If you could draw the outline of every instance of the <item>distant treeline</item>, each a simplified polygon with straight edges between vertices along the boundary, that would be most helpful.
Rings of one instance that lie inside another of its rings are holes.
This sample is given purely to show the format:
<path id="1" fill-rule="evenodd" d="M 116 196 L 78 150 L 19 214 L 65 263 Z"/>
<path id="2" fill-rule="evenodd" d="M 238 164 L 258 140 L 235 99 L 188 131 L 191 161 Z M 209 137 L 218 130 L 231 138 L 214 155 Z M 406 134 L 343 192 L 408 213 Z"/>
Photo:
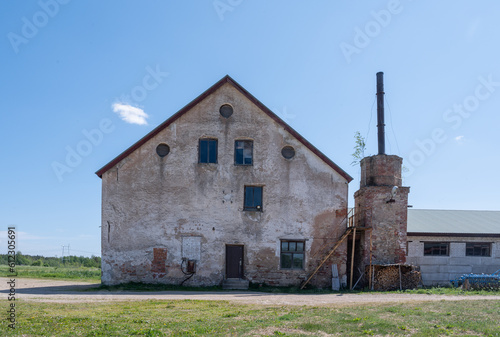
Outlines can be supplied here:
<path id="1" fill-rule="evenodd" d="M 25 255 L 20 252 L 16 252 L 16 265 L 44 266 L 51 267 L 92 267 L 101 268 L 101 257 L 95 256 L 88 257 L 78 256 L 65 256 L 61 258 L 53 257 L 47 257 L 36 255 Z M 8 255 L 4 254 L 0 254 L 0 265 L 8 265 Z"/>

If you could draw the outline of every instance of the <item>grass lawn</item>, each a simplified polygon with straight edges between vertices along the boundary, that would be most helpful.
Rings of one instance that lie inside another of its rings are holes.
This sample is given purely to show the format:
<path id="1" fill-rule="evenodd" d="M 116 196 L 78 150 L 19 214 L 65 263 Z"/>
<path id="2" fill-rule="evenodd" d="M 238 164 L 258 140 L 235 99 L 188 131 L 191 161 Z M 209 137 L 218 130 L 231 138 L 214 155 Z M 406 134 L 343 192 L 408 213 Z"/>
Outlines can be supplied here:
<path id="1" fill-rule="evenodd" d="M 81 267 L 56 267 L 34 266 L 29 266 L 21 265 L 15 267 L 17 274 L 16 278 L 27 278 L 50 279 L 81 281 L 96 282 L 100 282 L 101 273 L 101 269 L 97 268 Z M 6 265 L 0 265 L 0 277 L 8 277 L 9 273 L 9 267 Z"/>
<path id="2" fill-rule="evenodd" d="M 395 291 L 384 291 L 354 290 L 343 289 L 339 291 L 335 291 L 328 289 L 309 288 L 301 289 L 297 286 L 285 287 L 259 286 L 250 284 L 249 291 L 268 293 L 280 293 L 303 294 L 364 294 L 368 293 L 379 294 L 399 293 L 404 294 L 450 295 L 485 295 L 483 296 L 493 295 L 500 296 L 500 290 L 462 290 L 461 288 L 447 287 L 432 287 L 409 290 Z M 196 287 L 162 284 L 148 284 L 131 282 L 112 286 L 100 285 L 93 288 L 88 288 L 83 291 L 95 291 L 99 290 L 120 291 L 208 291 L 221 291 L 222 287 L 218 286 L 206 287 Z"/>
<path id="3" fill-rule="evenodd" d="M 26 302 L 21 300 L 16 303 L 17 326 L 14 332 L 8 328 L 6 320 L 2 319 L 3 329 L 7 335 L 38 336 L 223 336 L 231 335 L 266 336 L 300 336 L 333 334 L 347 336 L 378 335 L 442 336 L 447 335 L 467 335 L 500 336 L 500 303 L 496 301 L 449 301 L 399 304 L 361 305 L 333 308 L 311 307 L 243 305 L 220 301 L 197 301 L 193 300 L 169 301 L 153 300 L 149 301 L 94 303 L 56 303 Z"/>
<path id="4" fill-rule="evenodd" d="M 488 300 L 486 296 L 484 301 L 448 301 L 419 303 L 351 305 L 343 307 L 312 307 L 244 305 L 220 301 L 172 300 L 157 301 L 70 303 L 28 302 L 16 297 L 16 330 L 8 328 L 7 316 L 8 300 L 2 301 L 4 317 L 0 316 L 2 326 L 0 335 L 15 336 L 222 336 L 230 335 L 265 336 L 322 336 L 333 335 L 350 336 L 377 335 L 381 336 L 390 335 L 430 336 L 463 335 L 500 336 L 500 301 Z M 100 269 L 92 268 L 17 266 L 18 278 L 36 278 L 100 282 Z M 134 283 L 109 287 L 101 286 L 96 289 L 147 291 L 176 290 L 220 290 L 220 287 L 204 288 L 185 288 L 173 285 L 150 285 Z M 457 295 L 500 295 L 499 291 L 464 291 L 453 288 L 432 288 L 404 291 L 408 293 Z M 257 292 L 320 293 L 330 293 L 331 290 L 312 289 L 257 287 L 250 288 Z M 0 266 L 0 276 L 8 276 L 7 266 Z M 343 291 L 343 293 L 364 293 L 360 291 Z"/>

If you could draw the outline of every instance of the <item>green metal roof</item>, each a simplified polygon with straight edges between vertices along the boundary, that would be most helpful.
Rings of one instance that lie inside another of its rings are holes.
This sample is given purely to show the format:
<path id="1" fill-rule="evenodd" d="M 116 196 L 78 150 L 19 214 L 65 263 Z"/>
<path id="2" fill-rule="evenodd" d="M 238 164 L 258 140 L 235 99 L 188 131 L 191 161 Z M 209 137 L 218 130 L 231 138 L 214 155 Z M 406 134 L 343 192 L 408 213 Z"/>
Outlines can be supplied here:
<path id="1" fill-rule="evenodd" d="M 473 234 L 500 234 L 500 211 L 480 211 L 458 210 L 437 210 L 415 209 L 408 209 L 408 224 L 407 231 L 411 233 L 448 233 Z"/>

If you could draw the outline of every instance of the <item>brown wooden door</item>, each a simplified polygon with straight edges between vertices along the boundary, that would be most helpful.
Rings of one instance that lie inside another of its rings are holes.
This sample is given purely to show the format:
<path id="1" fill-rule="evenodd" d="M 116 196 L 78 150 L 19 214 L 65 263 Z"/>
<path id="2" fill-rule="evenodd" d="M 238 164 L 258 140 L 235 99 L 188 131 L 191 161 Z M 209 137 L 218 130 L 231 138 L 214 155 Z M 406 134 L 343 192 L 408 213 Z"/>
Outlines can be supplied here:
<path id="1" fill-rule="evenodd" d="M 226 278 L 243 278 L 243 245 L 226 245 Z"/>

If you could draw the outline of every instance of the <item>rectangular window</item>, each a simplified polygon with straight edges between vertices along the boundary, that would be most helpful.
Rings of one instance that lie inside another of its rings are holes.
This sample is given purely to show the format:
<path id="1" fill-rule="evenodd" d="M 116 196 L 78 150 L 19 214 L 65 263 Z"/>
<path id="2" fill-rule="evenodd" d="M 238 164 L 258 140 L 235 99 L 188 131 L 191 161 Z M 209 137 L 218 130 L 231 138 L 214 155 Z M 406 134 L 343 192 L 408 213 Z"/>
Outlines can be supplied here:
<path id="1" fill-rule="evenodd" d="M 482 256 L 487 257 L 491 256 L 491 243 L 466 243 L 466 256 Z"/>
<path id="2" fill-rule="evenodd" d="M 235 165 L 253 165 L 253 141 L 249 140 L 236 140 L 235 143 L 235 148 L 234 157 Z"/>
<path id="3" fill-rule="evenodd" d="M 449 242 L 424 242 L 424 256 L 449 256 Z"/>
<path id="4" fill-rule="evenodd" d="M 261 186 L 245 186 L 244 206 L 244 210 L 247 211 L 262 211 L 262 193 L 263 187 Z"/>
<path id="5" fill-rule="evenodd" d="M 200 139 L 199 142 L 199 163 L 217 163 L 217 140 L 215 139 Z"/>
<path id="6" fill-rule="evenodd" d="M 281 269 L 304 269 L 304 251 L 305 241 L 297 241 L 281 240 L 281 252 L 280 257 L 281 265 Z"/>

